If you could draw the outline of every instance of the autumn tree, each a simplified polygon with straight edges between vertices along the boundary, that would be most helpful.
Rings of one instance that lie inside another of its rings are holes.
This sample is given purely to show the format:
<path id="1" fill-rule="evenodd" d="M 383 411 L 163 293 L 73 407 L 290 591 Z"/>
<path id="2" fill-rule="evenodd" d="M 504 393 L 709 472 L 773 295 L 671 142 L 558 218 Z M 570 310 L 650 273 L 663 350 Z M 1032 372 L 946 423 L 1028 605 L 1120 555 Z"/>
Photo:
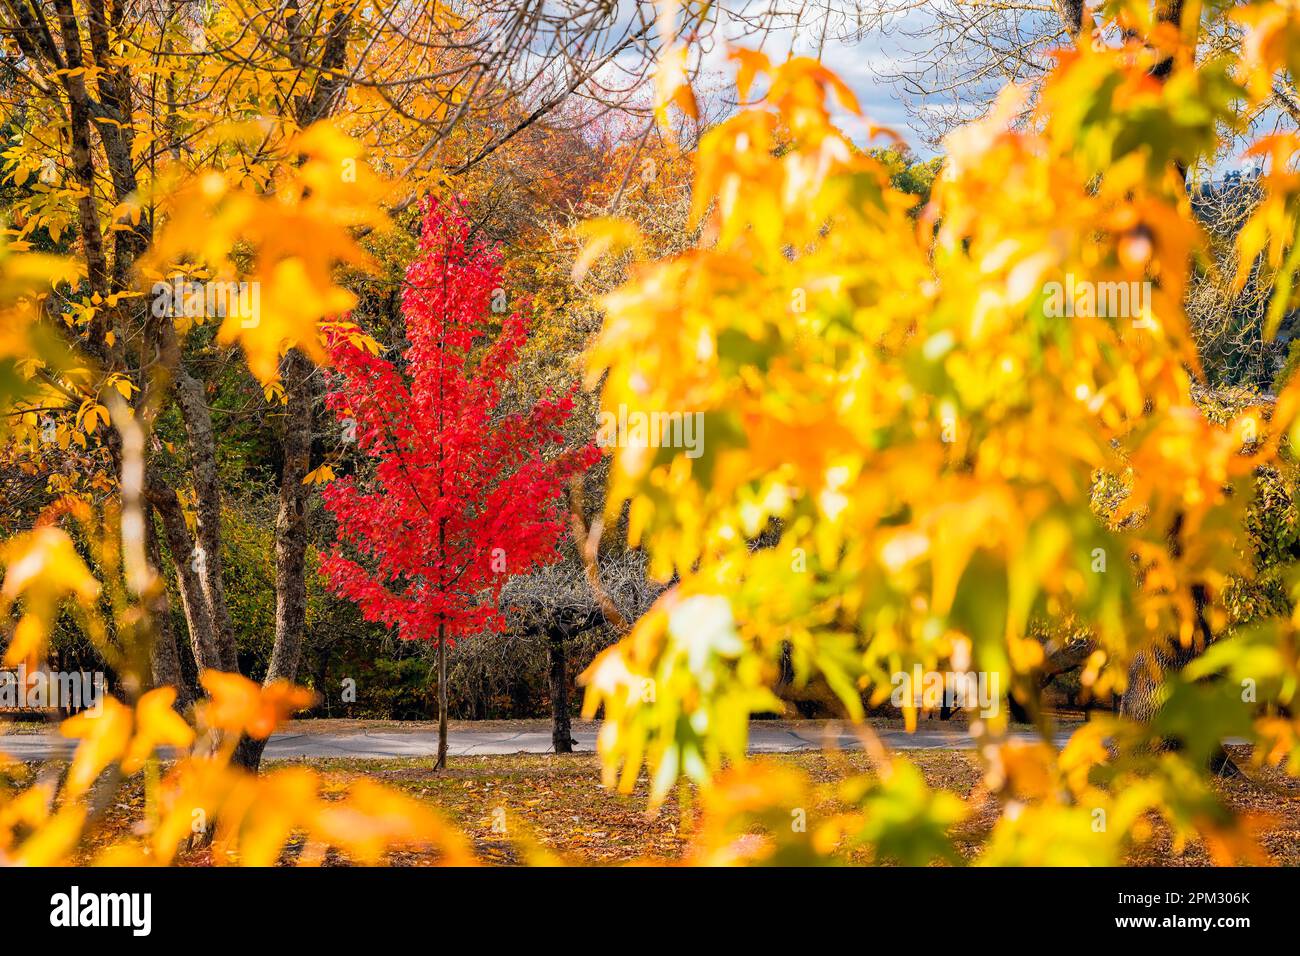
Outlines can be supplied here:
<path id="1" fill-rule="evenodd" d="M 564 529 L 560 498 L 565 482 L 594 459 L 593 447 L 563 453 L 561 428 L 573 408 L 570 394 L 543 398 L 520 410 L 503 410 L 516 358 L 529 333 L 524 312 L 502 314 L 492 308 L 500 289 L 500 254 L 473 235 L 468 219 L 431 201 L 426 207 L 419 255 L 407 271 L 403 307 L 407 345 L 398 365 L 362 346 L 346 326 L 331 333 L 331 353 L 338 376 L 327 403 L 354 430 L 358 452 L 374 469 L 338 479 L 325 488 L 324 500 L 338 522 L 338 546 L 321 567 L 333 591 L 359 605 L 366 618 L 397 629 L 403 639 L 435 642 L 438 656 L 439 767 L 445 766 L 447 742 L 447 646 L 459 638 L 504 625 L 499 603 L 505 581 L 554 559 L 555 546 Z"/>
<path id="2" fill-rule="evenodd" d="M 1049 738 L 1031 747 L 1006 739 L 1007 707 L 972 719 L 994 796 L 1004 808 L 981 858 L 985 863 L 1118 862 L 1138 834 L 1127 824 L 1154 810 L 1179 835 L 1200 834 L 1223 860 L 1259 852 L 1211 787 L 1209 763 L 1225 737 L 1247 736 L 1262 758 L 1296 767 L 1294 623 L 1286 614 L 1230 630 L 1225 587 L 1252 574 L 1240 545 L 1258 467 L 1293 453 L 1300 385 L 1292 382 L 1270 410 L 1248 402 L 1217 422 L 1199 411 L 1192 392 L 1202 373 L 1184 304 L 1191 271 L 1205 249 L 1181 172 L 1217 154 L 1243 100 L 1269 102 L 1275 76 L 1296 73 L 1296 5 L 1258 3 L 1230 13 L 1248 36 L 1234 56 L 1200 60 L 1195 22 L 1143 15 L 1144 4 L 1121 4 L 1092 42 L 1061 52 L 1040 85 L 1007 88 L 987 117 L 948 136 L 943 169 L 919 218 L 878 159 L 858 153 L 832 120 L 832 103 L 856 113 L 854 96 L 822 64 L 803 58 L 773 69 L 760 54 L 737 50 L 739 97 L 753 105 L 702 137 L 691 205 L 702 239 L 689 253 L 635 265 L 626 282 L 604 297 L 605 327 L 590 355 L 589 383 L 603 385 L 602 406 L 702 413 L 707 423 L 704 453 L 617 448 L 606 514 L 629 508 L 630 543 L 646 546 L 653 575 L 680 578 L 630 634 L 589 668 L 586 712 L 606 711 L 601 743 L 608 781 L 630 789 L 645 766 L 661 799 L 680 775 L 745 794 L 762 788 L 745 766 L 748 716 L 779 705 L 770 691 L 787 647 L 799 680 L 825 678 L 852 720 L 888 697 L 892 675 L 916 667 L 995 675 L 1003 694 L 1024 699 L 1049 650 L 1035 637 L 1034 624 L 1076 615 L 1092 634 L 1080 681 L 1091 694 L 1123 693 L 1144 659 L 1196 656 L 1178 672 L 1161 674 L 1152 712 L 1089 722 L 1058 755 Z M 1238 237 L 1239 283 L 1256 263 L 1275 281 L 1267 312 L 1274 323 L 1296 303 L 1296 135 L 1281 132 L 1251 147 L 1268 164 L 1259 205 Z M 907 761 L 877 754 L 878 779 L 861 789 L 863 820 L 902 800 L 913 815 L 891 831 L 892 855 L 919 862 L 951 854 L 934 842 L 963 812 L 930 797 Z M 1064 281 L 1131 284 L 1149 297 L 1125 309 L 1087 309 L 1064 318 L 1050 303 Z M 625 224 L 605 224 L 592 247 L 637 250 Z M 1118 484 L 1120 507 L 1103 523 L 1093 498 L 1105 480 Z M 666 103 L 689 103 L 689 92 L 670 78 L 660 86 Z M 636 695 L 650 681 L 653 704 Z"/>
<path id="3" fill-rule="evenodd" d="M 17 191 L 10 210 L 15 247 L 43 246 L 68 255 L 75 278 L 43 298 L 44 318 L 74 346 L 81 360 L 68 369 L 28 366 L 35 395 L 25 406 L 48 410 L 19 419 L 10 452 L 45 449 L 44 464 L 78 448 L 91 460 L 50 488 L 102 507 L 113 502 L 120 464 L 120 428 L 107 411 L 113 400 L 130 401 L 145 432 L 145 527 L 156 562 L 165 545 L 194 660 L 199 669 L 238 670 L 236 635 L 226 600 L 221 521 L 224 496 L 212 404 L 211 358 L 240 345 L 256 378 L 285 406 L 279 516 L 275 677 L 293 677 L 301 633 L 304 485 L 313 382 L 311 357 L 323 358 L 314 324 L 328 311 L 349 307 L 353 299 L 335 282 L 334 266 L 362 260 L 348 229 L 378 223 L 371 177 L 341 175 L 342 166 L 361 161 L 361 149 L 335 132 L 300 133 L 332 113 L 343 87 L 339 72 L 354 23 L 347 9 L 315 5 L 250 15 L 189 4 L 140 5 L 61 0 L 51 3 L 7 4 L 0 11 L 0 32 L 17 55 L 7 59 L 4 109 L 12 130 L 3 168 Z M 243 281 L 259 288 L 268 315 L 159 306 L 155 282 Z M 147 681 L 184 687 L 176 638 L 162 615 Z M 180 421 L 172 442 L 158 438 L 158 424 L 173 415 Z"/>
<path id="4" fill-rule="evenodd" d="M 72 374 L 34 362 L 21 368 L 35 392 L 16 412 L 7 458 L 48 478 L 48 499 L 71 494 L 100 507 L 116 498 L 119 436 L 107 410 L 115 395 L 131 404 L 146 431 L 147 527 L 182 612 L 184 635 L 162 626 L 148 681 L 181 686 L 183 638 L 199 668 L 239 666 L 237 635 L 226 597 L 221 519 L 230 497 L 221 484 L 222 456 L 213 409 L 224 396 L 218 377 L 241 348 L 253 377 L 240 385 L 265 404 L 258 413 L 273 436 L 276 493 L 276 617 L 267 680 L 294 677 L 302 650 L 313 427 L 321 400 L 316 323 L 352 307 L 357 298 L 334 267 L 362 264 L 355 240 L 382 230 L 379 203 L 391 214 L 452 179 L 494 195 L 501 182 L 524 192 L 529 175 L 503 160 L 514 146 L 534 147 L 541 127 L 568 126 L 566 106 L 578 98 L 598 112 L 632 102 L 660 44 L 649 0 L 629 20 L 599 4 L 576 4 L 554 12 L 514 0 L 492 2 L 469 18 L 444 5 L 358 4 L 316 0 L 292 4 L 133 4 L 108 0 L 38 0 L 0 5 L 0 34 L 6 46 L 0 94 L 6 140 L 3 155 L 4 194 L 15 251 L 38 249 L 65 254 L 80 274 L 43 299 L 44 318 L 79 350 Z M 249 281 L 262 287 L 265 315 L 153 314 L 153 282 Z M 388 196 L 366 187 L 371 165 L 392 181 Z M 688 15 L 700 36 L 718 24 L 701 10 Z M 759 34 L 773 24 L 768 15 L 748 19 L 743 30 Z"/>

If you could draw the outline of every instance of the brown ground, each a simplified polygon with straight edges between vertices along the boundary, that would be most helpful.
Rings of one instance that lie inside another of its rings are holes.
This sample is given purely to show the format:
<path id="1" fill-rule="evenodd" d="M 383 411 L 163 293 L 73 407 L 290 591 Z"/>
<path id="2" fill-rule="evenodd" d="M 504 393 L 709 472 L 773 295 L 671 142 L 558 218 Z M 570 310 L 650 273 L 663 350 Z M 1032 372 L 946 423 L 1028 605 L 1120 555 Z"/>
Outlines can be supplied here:
<path id="1" fill-rule="evenodd" d="M 518 754 L 506 756 L 453 757 L 446 772 L 434 772 L 431 759 L 311 761 L 311 765 L 342 783 L 351 776 L 367 775 L 431 803 L 471 837 L 483 861 L 507 865 L 525 861 L 529 841 L 559 854 L 570 863 L 596 865 L 646 861 L 673 861 L 682 857 L 691 823 L 672 799 L 656 815 L 648 815 L 645 778 L 632 795 L 621 795 L 602 789 L 596 757 L 589 754 L 563 756 Z M 1248 768 L 1246 778 L 1224 781 L 1221 785 L 1230 806 L 1239 813 L 1268 814 L 1272 821 L 1261 831 L 1260 842 L 1276 865 L 1300 866 L 1300 783 L 1273 769 Z M 973 753 L 935 750 L 909 753 L 932 786 L 944 787 L 966 798 L 981 777 Z M 791 761 L 817 780 L 827 781 L 869 769 L 862 753 L 809 753 L 763 758 Z M 1176 855 L 1158 823 L 1153 838 L 1131 855 L 1130 864 L 1165 866 L 1207 865 L 1211 862 L 1202 845 L 1192 844 Z M 138 786 L 111 809 L 95 845 L 103 845 L 139 817 L 141 797 Z M 991 801 L 966 826 L 976 833 L 991 826 L 999 811 Z M 395 865 L 425 865 L 433 861 L 429 853 L 401 852 L 392 858 Z M 198 865 L 209 862 L 206 851 L 190 854 L 181 862 Z M 493 821 L 506 820 L 507 834 L 494 833 Z M 963 853 L 974 855 L 975 841 L 959 846 Z M 1248 755 L 1240 750 L 1234 755 L 1244 762 Z"/>

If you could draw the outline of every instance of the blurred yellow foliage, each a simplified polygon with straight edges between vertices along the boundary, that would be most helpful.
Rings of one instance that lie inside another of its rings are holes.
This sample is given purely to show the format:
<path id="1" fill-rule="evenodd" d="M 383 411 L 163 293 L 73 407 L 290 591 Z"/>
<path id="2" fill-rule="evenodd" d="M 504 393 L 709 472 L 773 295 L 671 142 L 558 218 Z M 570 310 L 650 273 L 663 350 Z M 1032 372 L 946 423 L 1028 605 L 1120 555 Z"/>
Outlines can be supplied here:
<path id="1" fill-rule="evenodd" d="M 856 720 L 864 698 L 883 700 L 893 674 L 944 669 L 989 675 L 1004 700 L 1045 661 L 1033 622 L 1066 614 L 1085 622 L 1095 646 L 1083 676 L 1089 693 L 1122 692 L 1138 654 L 1203 641 L 1198 616 L 1223 619 L 1217 603 L 1232 576 L 1250 577 L 1239 544 L 1256 469 L 1276 459 L 1300 413 L 1300 384 L 1286 389 L 1270 415 L 1253 406 L 1217 423 L 1199 412 L 1190 392 L 1200 369 L 1183 302 L 1191 271 L 1206 248 L 1182 172 L 1217 150 L 1244 97 L 1268 95 L 1268 76 L 1294 63 L 1295 3 L 1254 4 L 1238 17 L 1249 28 L 1240 55 L 1196 59 L 1192 30 L 1154 22 L 1127 31 L 1098 25 L 1096 42 L 1078 42 L 1035 89 L 1007 88 L 988 115 L 951 133 L 929 203 L 922 209 L 834 124 L 834 108 L 858 113 L 852 94 L 818 62 L 796 59 L 773 69 L 760 54 L 740 53 L 739 98 L 752 104 L 703 135 L 695 161 L 693 204 L 702 239 L 683 254 L 630 265 L 629 280 L 604 298 L 605 324 L 588 357 L 588 384 L 602 383 L 602 409 L 703 416 L 703 450 L 632 441 L 613 449 L 607 519 L 627 508 L 629 543 L 646 547 L 656 576 L 677 582 L 625 640 L 601 654 L 586 673 L 586 714 L 606 713 L 599 743 L 608 781 L 628 790 L 644 765 L 660 801 L 683 775 L 709 787 L 731 788 L 745 761 L 748 714 L 781 708 L 766 693 L 787 654 L 798 683 L 823 678 Z M 989 863 L 1117 863 L 1148 811 L 1240 858 L 1250 857 L 1248 831 L 1219 808 L 1200 761 L 1223 738 L 1251 727 L 1250 708 L 1225 685 L 1207 691 L 1189 675 L 1176 684 L 1155 728 L 1110 725 L 1112 751 L 1089 729 L 1058 758 L 1052 746 L 1003 742 L 1007 706 L 971 718 L 987 766 L 986 791 L 1003 809 L 986 850 Z M 1273 313 L 1293 308 L 1290 280 L 1300 262 L 1293 142 L 1263 142 L 1275 158 L 1255 223 L 1242 232 L 1244 266 L 1262 252 L 1275 270 Z M 1124 486 L 1117 514 L 1098 521 L 1092 494 L 1105 475 Z M 594 236 L 584 267 L 613 247 L 636 247 L 636 237 L 607 224 Z M 870 834 L 873 842 L 929 831 L 926 817 Z M 1295 678 L 1293 658 L 1266 672 L 1271 693 Z M 907 805 L 924 805 L 924 781 L 903 771 L 892 784 L 915 790 Z M 1151 745 L 1161 734 L 1184 742 L 1185 752 L 1157 756 Z M 1225 669 L 1242 645 L 1232 645 L 1200 677 Z M 1135 4 L 1120 4 L 1115 15 L 1132 28 Z"/>

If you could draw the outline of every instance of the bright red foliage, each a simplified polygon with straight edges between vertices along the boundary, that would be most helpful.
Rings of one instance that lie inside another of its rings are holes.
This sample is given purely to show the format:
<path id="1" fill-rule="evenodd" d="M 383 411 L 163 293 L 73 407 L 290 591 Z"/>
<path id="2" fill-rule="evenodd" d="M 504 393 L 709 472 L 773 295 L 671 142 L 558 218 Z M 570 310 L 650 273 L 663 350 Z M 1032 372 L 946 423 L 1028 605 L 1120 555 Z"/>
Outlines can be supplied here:
<path id="1" fill-rule="evenodd" d="M 560 429 L 574 408 L 571 395 L 539 401 L 524 412 L 507 413 L 500 405 L 528 329 L 527 320 L 519 313 L 497 317 L 490 309 L 501 275 L 500 252 L 470 237 L 470 223 L 455 212 L 430 203 L 426 207 L 419 256 L 407 269 L 403 308 L 408 344 L 400 367 L 359 347 L 345 332 L 335 332 L 328 343 L 338 375 L 326 402 L 340 420 L 354 420 L 358 452 L 377 461 L 372 477 L 336 479 L 324 491 L 324 502 L 338 520 L 338 541 L 321 568 L 332 591 L 358 604 L 366 619 L 397 627 L 403 638 L 433 640 L 445 633 L 447 642 L 502 625 L 498 595 L 509 574 L 523 573 L 552 561 L 562 532 L 561 493 L 566 481 L 599 457 L 593 446 L 559 454 L 563 439 Z M 499 318 L 503 328 L 494 341 L 487 342 L 492 321 Z"/>

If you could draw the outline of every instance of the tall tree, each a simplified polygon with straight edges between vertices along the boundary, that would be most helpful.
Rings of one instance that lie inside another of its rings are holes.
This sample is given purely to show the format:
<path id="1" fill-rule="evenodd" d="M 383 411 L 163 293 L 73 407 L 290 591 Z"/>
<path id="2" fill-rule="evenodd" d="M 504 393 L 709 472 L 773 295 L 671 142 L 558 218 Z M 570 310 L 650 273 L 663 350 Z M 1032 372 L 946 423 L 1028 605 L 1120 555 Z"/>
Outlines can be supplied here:
<path id="1" fill-rule="evenodd" d="M 303 511 L 303 421 L 310 425 L 311 365 L 317 317 L 343 309 L 329 267 L 359 252 L 340 229 L 375 225 L 374 216 L 358 215 L 361 177 L 338 175 L 342 162 L 358 162 L 342 134 L 299 133 L 333 112 L 344 86 L 340 75 L 353 22 L 347 8 L 315 3 L 251 14 L 181 3 L 133 5 L 107 0 L 56 0 L 0 6 L 0 35 L 19 54 L 8 61 L 0 112 L 13 133 L 5 173 L 18 185 L 10 210 L 20 248 L 33 242 L 71 253 L 83 278 L 47 298 L 45 310 L 86 360 L 71 377 L 42 371 L 35 403 L 47 409 L 51 448 L 75 443 L 96 458 L 58 490 L 98 503 L 114 496 L 121 438 L 106 409 L 116 395 L 133 402 L 138 421 L 151 436 L 144 446 L 148 549 L 156 561 L 169 556 L 194 660 L 200 669 L 237 670 L 239 665 L 223 570 L 221 459 L 212 413 L 216 384 L 206 376 L 219 349 L 238 341 L 262 382 L 278 377 L 287 410 L 277 581 L 276 676 L 292 678 L 301 631 Z M 152 279 L 180 277 L 247 281 L 278 302 L 262 322 L 257 315 L 184 314 L 160 301 Z M 156 685 L 181 681 L 176 636 L 165 626 L 158 631 L 151 678 Z M 151 435 L 173 404 L 179 412 L 185 441 L 174 445 Z M 299 215 L 297 228 L 282 229 L 259 213 L 243 216 L 255 207 Z M 231 122 L 256 116 L 261 126 L 251 142 L 232 132 Z M 193 331 L 225 317 L 220 334 Z M 333 247 L 313 264 L 309 249 Z M 207 193 L 192 190 L 196 175 L 208 183 Z M 16 438 L 31 447 L 33 427 Z"/>
<path id="2" fill-rule="evenodd" d="M 445 765 L 447 745 L 446 662 L 448 644 L 465 635 L 503 626 L 499 595 L 510 574 L 525 573 L 552 560 L 564 523 L 560 500 L 567 479 L 596 460 L 592 445 L 564 454 L 561 428 L 574 408 L 571 394 L 505 406 L 519 351 L 528 337 L 528 322 L 522 313 L 499 315 L 501 265 L 499 253 L 474 236 L 465 217 L 430 202 L 426 207 L 419 255 L 407 271 L 403 306 L 407 343 L 400 365 L 372 352 L 353 327 L 342 325 L 328 334 L 337 373 L 327 403 L 340 419 L 355 426 L 358 452 L 373 461 L 373 469 L 334 481 L 324 491 L 325 504 L 338 520 L 338 544 L 321 568 L 334 592 L 358 603 L 366 619 L 397 628 L 402 638 L 437 642 L 440 769 Z M 489 333 L 499 320 L 501 328 L 494 340 Z"/>
<path id="3" fill-rule="evenodd" d="M 130 403 L 146 433 L 145 489 L 151 553 L 169 564 L 185 627 L 159 629 L 153 684 L 174 683 L 182 656 L 192 656 L 200 669 L 238 669 L 237 634 L 229 609 L 221 522 L 230 498 L 220 481 L 224 459 L 213 417 L 224 388 L 215 378 L 237 342 L 269 399 L 282 402 L 276 552 L 277 617 L 268 681 L 296 674 L 305 626 L 305 560 L 313 413 L 319 399 L 315 321 L 348 310 L 330 264 L 355 261 L 353 240 L 385 223 L 371 215 L 378 197 L 359 188 L 372 164 L 398 187 L 384 202 L 394 212 L 404 210 L 445 173 L 490 200 L 555 177 L 545 164 L 515 162 L 516 151 L 539 156 L 556 129 L 575 137 L 599 111 L 635 104 L 660 44 L 652 0 L 637 0 L 634 17 L 587 2 L 547 11 L 519 0 L 495 0 L 469 18 L 442 6 L 301 0 L 292 4 L 125 3 L 120 0 L 0 0 L 0 123 L 7 131 L 0 182 L 16 252 L 32 247 L 71 255 L 80 277 L 44 299 L 45 317 L 84 357 L 70 375 L 24 366 L 34 385 L 11 430 L 20 453 L 58 476 L 51 493 L 75 494 L 99 506 L 116 497 L 120 437 L 107 409 L 116 393 Z M 228 317 L 215 337 L 216 311 L 191 316 L 154 308 L 153 279 L 182 277 L 199 281 L 248 281 L 261 287 L 267 315 Z M 761 38 L 774 29 L 787 33 L 804 20 L 773 10 L 733 24 L 735 34 Z M 684 11 L 682 32 L 704 40 L 721 25 L 704 11 Z M 271 226 L 287 206 L 298 210 L 298 227 Z M 160 433 L 175 410 L 183 435 Z M 255 746 L 237 755 L 249 767 L 259 759 Z M 190 655 L 172 645 L 188 636 Z"/>

